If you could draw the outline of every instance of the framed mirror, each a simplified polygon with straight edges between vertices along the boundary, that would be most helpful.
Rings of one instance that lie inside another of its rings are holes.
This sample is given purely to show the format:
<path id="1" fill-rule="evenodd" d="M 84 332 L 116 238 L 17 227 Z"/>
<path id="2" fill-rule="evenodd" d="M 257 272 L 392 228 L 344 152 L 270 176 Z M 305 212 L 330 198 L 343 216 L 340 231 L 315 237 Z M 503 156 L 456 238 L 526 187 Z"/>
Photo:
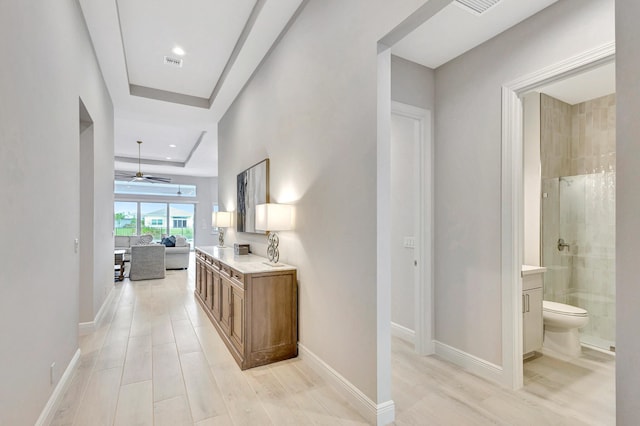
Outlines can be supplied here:
<path id="1" fill-rule="evenodd" d="M 238 232 L 257 233 L 265 233 L 256 231 L 255 224 L 255 214 L 257 204 L 269 203 L 269 159 L 265 159 L 237 175 L 237 194 L 236 229 Z"/>

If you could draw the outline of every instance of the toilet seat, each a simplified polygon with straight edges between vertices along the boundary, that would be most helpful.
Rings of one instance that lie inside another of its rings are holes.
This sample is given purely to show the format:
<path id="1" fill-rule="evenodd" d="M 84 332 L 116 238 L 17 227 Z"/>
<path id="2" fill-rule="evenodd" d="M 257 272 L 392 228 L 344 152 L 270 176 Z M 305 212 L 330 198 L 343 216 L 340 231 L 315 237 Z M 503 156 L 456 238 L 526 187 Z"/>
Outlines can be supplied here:
<path id="1" fill-rule="evenodd" d="M 556 314 L 569 316 L 580 317 L 588 317 L 588 312 L 584 309 L 578 307 L 556 302 L 548 301 L 544 300 L 543 303 L 543 311 Z"/>

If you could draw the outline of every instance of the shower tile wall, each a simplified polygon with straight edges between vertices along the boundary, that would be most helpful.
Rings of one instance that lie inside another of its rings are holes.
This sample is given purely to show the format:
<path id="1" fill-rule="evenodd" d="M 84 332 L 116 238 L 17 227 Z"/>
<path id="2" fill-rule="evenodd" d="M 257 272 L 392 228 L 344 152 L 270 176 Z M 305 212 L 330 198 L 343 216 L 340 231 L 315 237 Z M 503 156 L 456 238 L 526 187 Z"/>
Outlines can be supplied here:
<path id="1" fill-rule="evenodd" d="M 548 178 L 587 174 L 609 171 L 615 171 L 615 133 L 616 117 L 615 94 L 609 95 L 584 102 L 573 106 L 545 94 L 541 94 L 541 145 L 542 179 Z"/>
<path id="2" fill-rule="evenodd" d="M 543 94 L 541 98 L 541 129 L 542 185 L 542 255 L 543 265 L 549 267 L 545 277 L 545 299 L 579 306 L 589 310 L 590 321 L 583 331 L 584 341 L 606 348 L 615 342 L 615 130 L 615 94 L 572 106 Z M 558 251 L 557 246 L 558 238 L 564 238 L 571 246 L 570 251 Z"/>
<path id="3" fill-rule="evenodd" d="M 547 95 L 541 94 L 540 104 L 541 112 L 540 126 L 541 152 L 541 171 L 543 179 L 570 175 L 571 160 L 572 112 L 572 107 L 568 104 Z"/>
<path id="4" fill-rule="evenodd" d="M 571 138 L 570 161 L 570 175 L 579 175 L 611 171 L 615 171 L 615 138 L 616 112 L 615 93 L 572 106 L 571 111 Z"/>

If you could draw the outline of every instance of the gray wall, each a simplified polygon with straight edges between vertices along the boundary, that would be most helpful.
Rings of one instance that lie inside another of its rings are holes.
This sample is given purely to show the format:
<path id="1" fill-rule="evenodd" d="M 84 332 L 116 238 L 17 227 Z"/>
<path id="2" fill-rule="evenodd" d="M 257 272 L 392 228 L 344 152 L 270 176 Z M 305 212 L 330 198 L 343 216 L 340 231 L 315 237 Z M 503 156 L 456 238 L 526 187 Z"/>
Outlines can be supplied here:
<path id="1" fill-rule="evenodd" d="M 235 210 L 236 174 L 264 158 L 270 157 L 271 201 L 296 205 L 296 227 L 294 231 L 280 233 L 281 260 L 299 267 L 300 342 L 356 386 L 370 398 L 376 402 L 376 145 L 377 41 L 415 9 L 422 1 L 353 0 L 348 2 L 311 0 L 219 124 L 219 192 L 221 206 L 228 210 Z M 254 252 L 265 256 L 265 236 L 231 232 L 226 233 L 228 245 L 236 240 L 250 242 Z"/>
<path id="2" fill-rule="evenodd" d="M 436 106 L 435 125 L 435 326 L 436 340 L 501 366 L 501 236 L 500 216 L 501 212 L 501 84 L 614 40 L 614 0 L 562 0 L 526 21 L 437 69 L 435 79 Z"/>
<path id="3" fill-rule="evenodd" d="M 11 64 L 4 67 L 0 76 L 0 183 L 0 196 L 4 207 L 0 214 L 5 242 L 2 246 L 2 273 L 0 294 L 0 425 L 34 425 L 59 379 L 78 347 L 79 278 L 79 255 L 74 252 L 74 238 L 79 238 L 79 175 L 79 97 L 83 101 L 94 122 L 93 188 L 94 196 L 94 288 L 100 288 L 100 304 L 113 282 L 112 222 L 113 214 L 113 106 L 101 76 L 77 0 L 65 0 L 56 2 L 6 1 L 0 2 L 0 50 L 11 56 Z M 56 362 L 54 384 L 50 384 L 50 364 Z"/>
<path id="4" fill-rule="evenodd" d="M 640 79 L 640 57 L 637 52 L 640 41 L 640 30 L 637 19 L 640 14 L 640 3 L 636 0 L 616 0 L 616 42 L 617 148 L 616 242 L 617 340 L 616 375 L 617 397 L 616 402 L 617 424 L 621 426 L 636 425 L 640 416 L 640 400 L 637 394 L 640 377 L 640 340 L 638 336 L 640 289 L 638 285 L 638 267 L 640 232 L 640 192 L 637 187 L 640 180 L 640 154 L 638 140 L 640 133 Z"/>
<path id="5" fill-rule="evenodd" d="M 435 83 L 433 70 L 422 65 L 412 62 L 400 57 L 391 55 L 391 100 L 415 106 L 426 109 L 433 109 L 434 104 L 435 90 L 434 85 Z"/>
<path id="6" fill-rule="evenodd" d="M 218 235 L 212 233 L 212 205 L 218 202 L 218 181 L 217 177 L 196 177 L 190 176 L 174 175 L 163 173 L 162 176 L 171 178 L 171 184 L 188 184 L 196 186 L 196 197 L 165 197 L 138 195 L 133 195 L 119 194 L 115 195 L 115 200 L 124 201 L 160 202 L 179 203 L 195 203 L 195 215 L 194 219 L 195 233 L 195 246 L 206 246 L 218 244 Z"/>

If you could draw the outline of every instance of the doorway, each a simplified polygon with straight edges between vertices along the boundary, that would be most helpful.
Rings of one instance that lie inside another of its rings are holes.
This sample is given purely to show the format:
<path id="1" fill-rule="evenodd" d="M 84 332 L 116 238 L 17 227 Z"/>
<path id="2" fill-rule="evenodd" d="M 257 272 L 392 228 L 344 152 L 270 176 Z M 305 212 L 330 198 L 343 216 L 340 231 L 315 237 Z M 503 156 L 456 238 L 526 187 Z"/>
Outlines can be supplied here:
<path id="1" fill-rule="evenodd" d="M 75 244 L 75 249 L 79 254 L 79 314 L 80 332 L 83 333 L 90 329 L 89 325 L 94 323 L 94 291 L 98 291 L 94 287 L 94 238 L 93 234 L 94 222 L 94 132 L 93 121 L 87 109 L 80 98 L 79 103 L 79 171 L 78 175 L 79 181 L 79 221 L 79 237 Z"/>
<path id="2" fill-rule="evenodd" d="M 393 277 L 391 287 L 391 333 L 413 344 L 417 353 L 423 355 L 433 353 L 432 331 L 431 262 L 431 197 L 431 175 L 432 171 L 431 158 L 431 114 L 428 110 L 397 102 L 392 102 L 391 107 L 391 236 L 392 240 L 391 257 L 391 272 Z"/>
<path id="3" fill-rule="evenodd" d="M 523 386 L 522 349 L 522 283 L 520 272 L 524 257 L 524 191 L 523 154 L 524 150 L 523 133 L 523 96 L 533 90 L 593 69 L 604 64 L 614 62 L 615 43 L 611 43 L 594 49 L 504 85 L 502 91 L 502 156 L 504 160 L 502 164 L 502 240 L 504 249 L 502 253 L 502 290 L 503 298 L 502 308 L 506 315 L 503 321 L 503 353 L 505 377 L 505 383 L 516 390 Z"/>

